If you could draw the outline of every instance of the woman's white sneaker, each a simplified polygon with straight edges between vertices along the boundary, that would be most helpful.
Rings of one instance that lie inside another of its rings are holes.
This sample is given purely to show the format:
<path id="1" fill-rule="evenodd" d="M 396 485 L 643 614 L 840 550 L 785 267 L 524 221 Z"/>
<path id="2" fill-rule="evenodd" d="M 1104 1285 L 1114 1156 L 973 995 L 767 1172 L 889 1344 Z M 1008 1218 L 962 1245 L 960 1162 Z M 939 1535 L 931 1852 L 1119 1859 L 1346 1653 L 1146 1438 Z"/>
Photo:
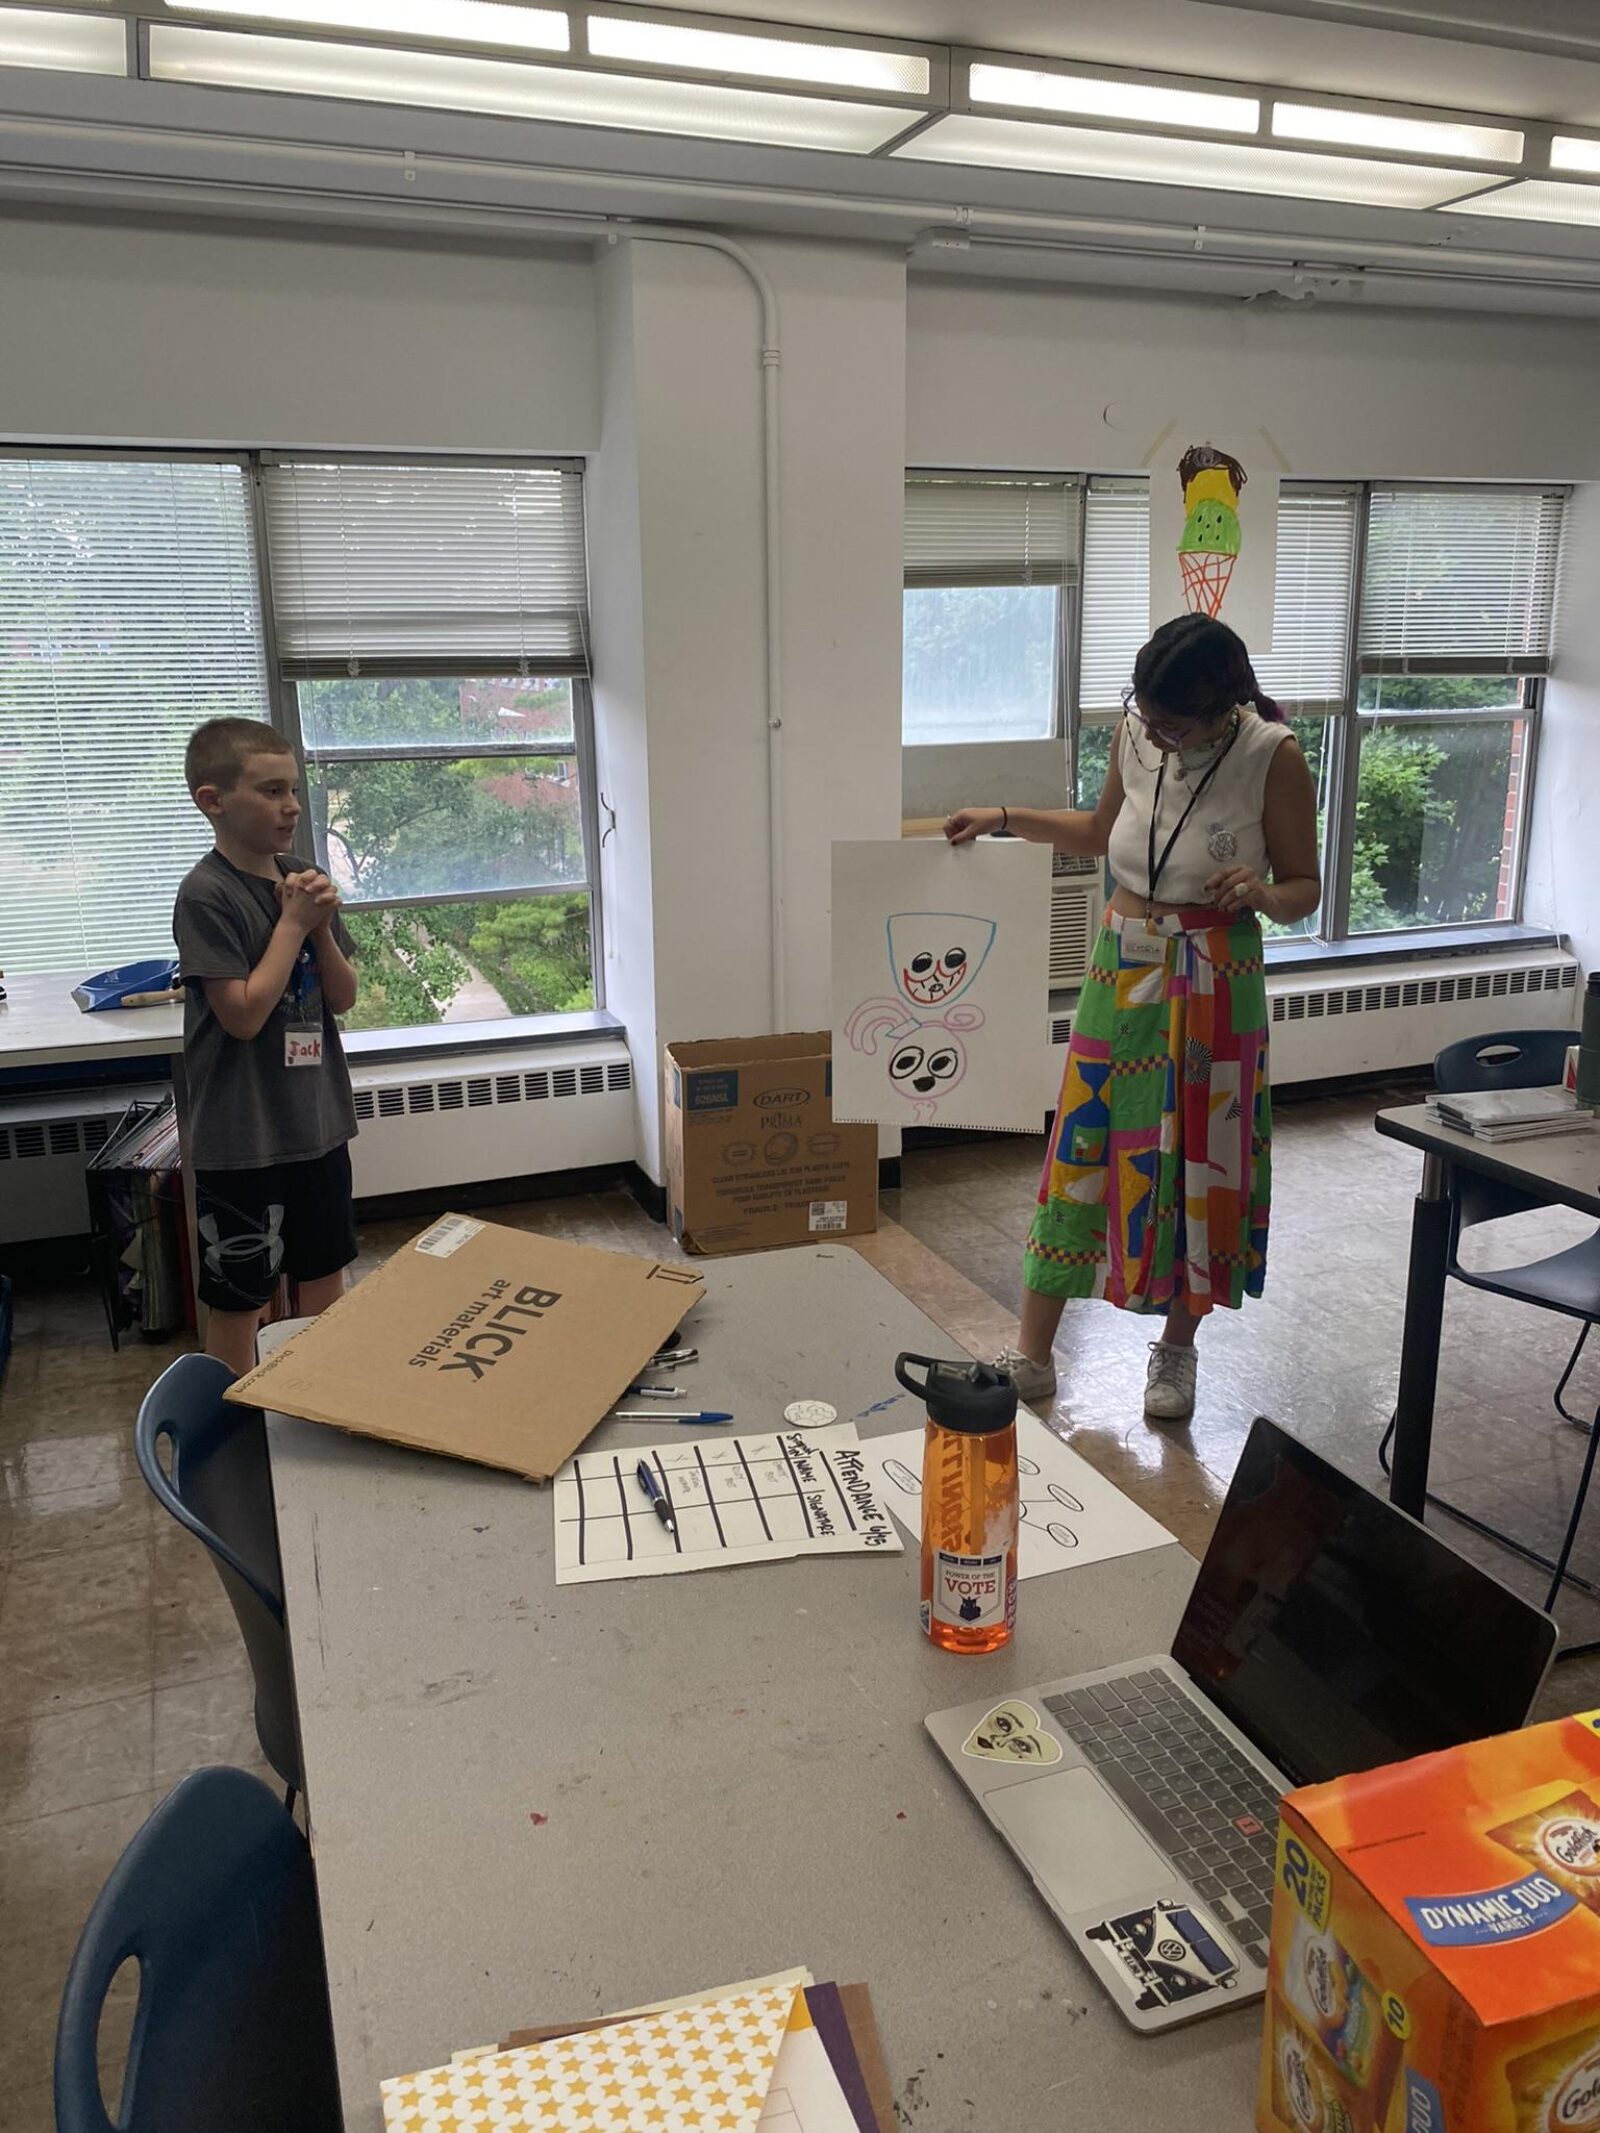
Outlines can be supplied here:
<path id="1" fill-rule="evenodd" d="M 1151 1344 L 1144 1407 L 1147 1418 L 1163 1421 L 1185 1420 L 1192 1415 L 1195 1404 L 1197 1376 L 1197 1356 L 1193 1344 L 1181 1345 L 1159 1341 Z"/>
<path id="2" fill-rule="evenodd" d="M 995 1367 L 1007 1373 L 1016 1385 L 1019 1401 L 1028 1404 L 1054 1399 L 1057 1388 L 1057 1376 L 1053 1361 L 1042 1364 L 1033 1361 L 1016 1348 L 1006 1347 L 995 1357 Z"/>

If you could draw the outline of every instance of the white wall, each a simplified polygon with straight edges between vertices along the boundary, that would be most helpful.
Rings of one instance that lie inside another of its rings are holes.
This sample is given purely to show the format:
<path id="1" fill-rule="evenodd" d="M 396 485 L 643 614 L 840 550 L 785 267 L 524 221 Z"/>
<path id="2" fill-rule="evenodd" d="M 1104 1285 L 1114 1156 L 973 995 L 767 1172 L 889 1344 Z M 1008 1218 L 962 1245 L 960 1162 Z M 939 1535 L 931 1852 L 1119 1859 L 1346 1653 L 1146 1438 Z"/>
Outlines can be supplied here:
<path id="1" fill-rule="evenodd" d="M 579 453 L 594 447 L 599 430 L 593 274 L 587 252 L 489 250 L 469 244 L 285 232 L 260 225 L 97 223 L 69 216 L 0 216 L 0 440 L 81 442 Z"/>
<path id="2" fill-rule="evenodd" d="M 658 1094 L 646 1064 L 674 1040 L 766 1034 L 774 1027 L 769 912 L 773 846 L 768 834 L 761 320 L 754 288 L 736 262 L 702 249 L 639 239 L 602 262 L 603 438 L 589 493 L 602 791 L 618 808 L 605 862 L 611 1004 L 626 1021 L 641 1081 L 639 1163 L 660 1178 Z M 800 1030 L 829 1022 L 829 847 L 834 837 L 898 834 L 900 763 L 900 534 L 903 481 L 903 265 L 895 256 L 828 245 L 772 242 L 756 249 L 777 287 L 781 351 L 781 528 L 783 615 L 783 806 L 776 855 L 784 896 L 784 1023 Z"/>
<path id="3" fill-rule="evenodd" d="M 1567 934 L 1586 975 L 1600 968 L 1600 600 L 1600 485 L 1588 484 L 1576 491 L 1569 507 L 1556 631 L 1557 658 L 1546 694 L 1542 741 L 1535 783 L 1525 889 L 1525 916 Z"/>
<path id="4" fill-rule="evenodd" d="M 1264 427 L 1294 473 L 1306 478 L 1600 479 L 1600 426 L 1593 407 L 1600 327 L 1585 321 L 1308 307 L 1291 312 L 1238 301 L 914 279 L 908 302 L 907 437 L 911 464 L 1137 472 L 1162 431 L 1195 421 L 1251 439 L 1229 447 L 1247 458 Z"/>

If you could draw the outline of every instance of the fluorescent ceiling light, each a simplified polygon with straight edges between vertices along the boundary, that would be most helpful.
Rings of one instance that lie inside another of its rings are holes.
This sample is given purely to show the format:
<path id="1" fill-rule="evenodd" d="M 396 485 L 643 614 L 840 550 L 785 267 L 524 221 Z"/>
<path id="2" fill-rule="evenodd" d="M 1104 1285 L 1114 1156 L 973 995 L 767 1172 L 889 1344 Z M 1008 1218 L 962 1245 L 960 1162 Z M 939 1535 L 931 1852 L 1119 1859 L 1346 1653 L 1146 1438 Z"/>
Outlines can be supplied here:
<path id="1" fill-rule="evenodd" d="M 570 24 L 564 11 L 503 3 L 499 0 L 166 0 L 174 10 L 249 17 L 258 20 L 368 31 L 378 35 L 493 44 L 564 52 L 570 48 Z"/>
<path id="2" fill-rule="evenodd" d="M 686 27 L 665 23 L 591 15 L 588 24 L 588 50 L 599 57 L 720 74 L 772 77 L 814 84 L 926 96 L 930 87 L 929 64 L 925 57 L 851 46 L 806 42 Z"/>
<path id="3" fill-rule="evenodd" d="M 1553 168 L 1567 170 L 1600 173 L 1600 140 L 1572 136 L 1556 135 L 1552 141 L 1551 162 Z"/>
<path id="4" fill-rule="evenodd" d="M 892 152 L 901 159 L 1057 172 L 1130 181 L 1410 209 L 1433 208 L 1482 182 L 1482 174 L 1216 142 L 1184 141 L 962 114 L 946 117 Z"/>
<path id="5" fill-rule="evenodd" d="M 76 13 L 0 8 L 0 66 L 123 75 L 127 72 L 126 23 L 121 19 Z"/>
<path id="6" fill-rule="evenodd" d="M 1245 133 L 1254 132 L 1259 124 L 1260 104 L 1255 98 L 1177 89 L 986 63 L 973 63 L 969 70 L 969 97 L 974 101 L 1173 126 Z"/>
<path id="7" fill-rule="evenodd" d="M 1275 136 L 1345 146 L 1453 158 L 1516 162 L 1522 157 L 1525 136 L 1518 130 L 1446 121 L 1423 120 L 1314 105 L 1281 102 L 1274 105 L 1272 127 Z"/>
<path id="8" fill-rule="evenodd" d="M 154 79 L 351 100 L 461 110 L 610 128 L 866 154 L 905 128 L 905 110 L 750 89 L 665 81 L 472 57 L 302 40 L 151 22 L 149 30 L 150 73 Z"/>
<path id="9" fill-rule="evenodd" d="M 1585 227 L 1600 227 L 1600 186 L 1528 180 L 1451 204 L 1445 211 L 1478 216 L 1566 224 Z"/>

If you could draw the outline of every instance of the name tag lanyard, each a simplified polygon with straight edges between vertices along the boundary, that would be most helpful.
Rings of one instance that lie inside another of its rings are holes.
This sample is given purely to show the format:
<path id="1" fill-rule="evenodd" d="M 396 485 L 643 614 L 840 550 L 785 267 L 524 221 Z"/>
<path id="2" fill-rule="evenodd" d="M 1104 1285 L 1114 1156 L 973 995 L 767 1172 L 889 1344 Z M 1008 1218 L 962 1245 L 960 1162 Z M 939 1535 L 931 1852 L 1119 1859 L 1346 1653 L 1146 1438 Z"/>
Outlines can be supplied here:
<path id="1" fill-rule="evenodd" d="M 1169 751 L 1163 751 L 1157 775 L 1147 837 L 1147 919 L 1153 919 L 1159 881 L 1191 815 L 1219 770 L 1239 735 L 1240 725 L 1236 722 L 1229 738 L 1194 788 L 1185 807 L 1158 858 L 1156 852 L 1156 827 L 1163 791 Z"/>

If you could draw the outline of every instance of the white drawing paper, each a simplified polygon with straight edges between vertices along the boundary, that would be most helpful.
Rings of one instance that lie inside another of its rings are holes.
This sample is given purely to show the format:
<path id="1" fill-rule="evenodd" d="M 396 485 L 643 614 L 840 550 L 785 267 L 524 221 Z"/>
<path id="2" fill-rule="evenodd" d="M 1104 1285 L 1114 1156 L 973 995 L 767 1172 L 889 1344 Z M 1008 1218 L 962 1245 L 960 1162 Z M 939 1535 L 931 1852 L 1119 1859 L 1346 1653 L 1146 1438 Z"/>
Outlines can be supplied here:
<path id="1" fill-rule="evenodd" d="M 1037 1418 L 1019 1410 L 1017 1426 L 1021 1508 L 1017 1574 L 1024 1579 L 1166 1545 L 1174 1537 L 1068 1447 Z M 886 1502 L 911 1535 L 920 1541 L 923 1430 L 918 1428 L 871 1440 L 865 1447 Z"/>
<path id="2" fill-rule="evenodd" d="M 819 2032 L 808 2023 L 798 2028 L 791 2017 L 791 2026 L 784 2035 L 756 2133 L 857 2133 L 856 2120 Z"/>
<path id="3" fill-rule="evenodd" d="M 836 1121 L 1039 1132 L 1054 1086 L 1047 1030 L 1051 863 L 1048 848 L 1011 839 L 984 839 L 954 848 L 939 838 L 837 843 L 833 846 L 833 1115 Z"/>
<path id="4" fill-rule="evenodd" d="M 1214 615 L 1238 632 L 1256 661 L 1272 649 L 1280 473 L 1260 432 L 1173 428 L 1150 464 L 1150 628 L 1189 611 Z M 1222 465 L 1196 465 L 1209 451 Z"/>
<path id="5" fill-rule="evenodd" d="M 762 1436 L 722 1437 L 578 1453 L 554 1477 L 557 1585 L 651 1576 L 814 1554 L 900 1553 L 903 1546 L 852 1423 L 813 1429 L 793 1428 Z M 648 1462 L 672 1510 L 675 1533 L 662 1524 L 636 1475 L 639 1462 Z"/>

